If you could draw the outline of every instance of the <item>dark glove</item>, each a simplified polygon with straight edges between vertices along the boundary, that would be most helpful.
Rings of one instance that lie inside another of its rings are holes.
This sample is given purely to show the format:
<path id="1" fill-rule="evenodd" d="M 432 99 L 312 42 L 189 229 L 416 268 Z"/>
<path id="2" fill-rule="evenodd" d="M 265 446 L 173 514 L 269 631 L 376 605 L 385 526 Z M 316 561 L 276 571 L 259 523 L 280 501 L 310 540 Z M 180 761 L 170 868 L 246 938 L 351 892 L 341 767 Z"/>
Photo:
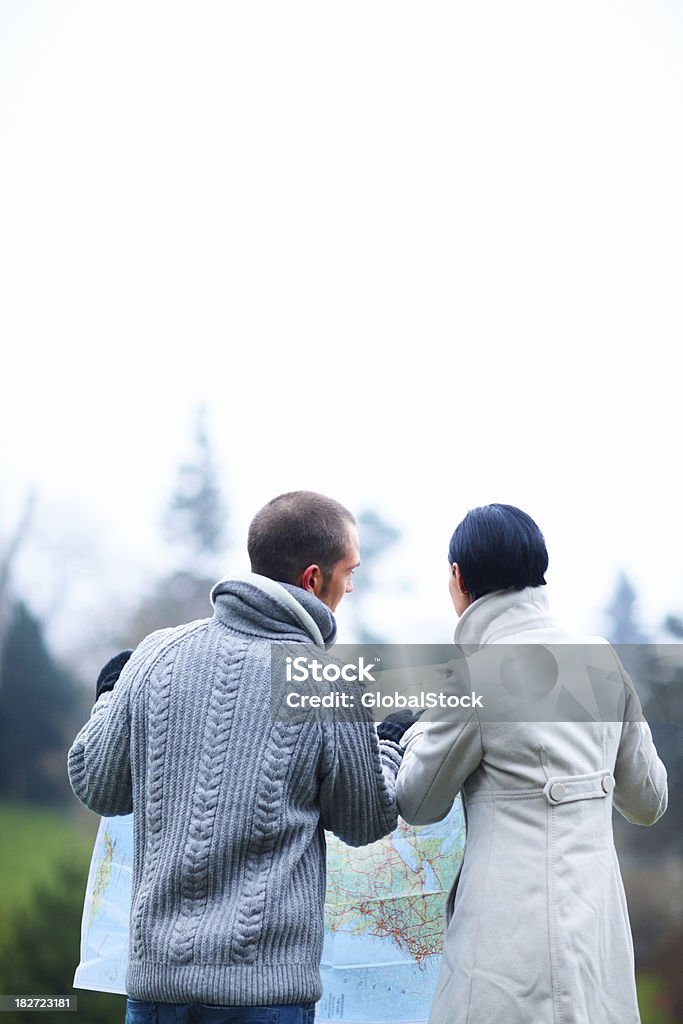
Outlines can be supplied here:
<path id="1" fill-rule="evenodd" d="M 96 700 L 100 697 L 102 693 L 112 690 L 122 671 L 132 654 L 132 650 L 128 649 L 121 652 L 107 662 L 100 672 L 96 684 Z"/>
<path id="2" fill-rule="evenodd" d="M 398 744 L 404 734 L 419 718 L 421 714 L 413 715 L 409 710 L 401 710 L 388 715 L 377 727 L 378 738 L 392 741 Z"/>

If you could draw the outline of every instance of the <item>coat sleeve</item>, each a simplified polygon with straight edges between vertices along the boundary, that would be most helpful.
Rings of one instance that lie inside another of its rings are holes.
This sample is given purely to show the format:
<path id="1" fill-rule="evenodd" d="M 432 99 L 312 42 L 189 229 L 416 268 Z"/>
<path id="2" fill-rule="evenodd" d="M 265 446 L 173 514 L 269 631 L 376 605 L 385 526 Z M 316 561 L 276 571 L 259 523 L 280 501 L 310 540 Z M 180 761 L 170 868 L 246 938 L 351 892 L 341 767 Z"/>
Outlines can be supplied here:
<path id="1" fill-rule="evenodd" d="M 613 802 L 618 811 L 630 822 L 643 825 L 653 825 L 666 811 L 668 800 L 667 771 L 657 753 L 650 729 L 643 716 L 639 698 L 629 677 L 620 664 L 624 679 L 626 699 L 624 718 L 614 771 L 615 785 L 613 793 Z"/>
<path id="2" fill-rule="evenodd" d="M 348 845 L 358 847 L 374 842 L 392 832 L 397 826 L 398 812 L 395 793 L 396 776 L 402 757 L 402 749 L 392 741 L 379 740 L 374 722 L 369 719 L 361 721 L 323 723 L 323 742 L 327 760 L 326 771 L 320 783 L 319 798 L 321 821 L 324 828 L 331 831 Z"/>
<path id="3" fill-rule="evenodd" d="M 430 712 L 430 718 L 423 717 L 403 737 L 405 752 L 397 779 L 396 794 L 401 816 L 410 824 L 423 825 L 439 821 L 446 817 L 465 780 L 478 766 L 483 756 L 483 747 L 480 724 L 476 712 L 447 717 L 442 712 Z"/>

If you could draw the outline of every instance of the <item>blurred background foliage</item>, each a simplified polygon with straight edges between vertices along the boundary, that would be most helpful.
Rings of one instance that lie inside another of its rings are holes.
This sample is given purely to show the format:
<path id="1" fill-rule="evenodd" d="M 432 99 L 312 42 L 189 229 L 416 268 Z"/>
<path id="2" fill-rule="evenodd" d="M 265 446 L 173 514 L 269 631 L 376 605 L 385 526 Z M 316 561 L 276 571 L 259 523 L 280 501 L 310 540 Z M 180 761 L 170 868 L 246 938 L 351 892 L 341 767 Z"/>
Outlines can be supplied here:
<path id="1" fill-rule="evenodd" d="M 65 770 L 66 752 L 92 705 L 95 687 L 81 649 L 68 664 L 59 663 L 46 640 L 44 625 L 31 610 L 25 595 L 14 592 L 11 563 L 30 534 L 31 498 L 18 524 L 0 524 L 10 536 L 0 551 L 0 899 L 0 992 L 7 994 L 65 994 L 73 992 L 72 979 L 79 956 L 80 920 L 90 855 L 99 819 L 82 808 L 71 794 Z M 683 1020 L 683 977 L 680 968 L 683 940 L 683 804 L 678 796 L 683 774 L 683 655 L 658 661 L 656 673 L 651 670 L 651 641 L 640 624 L 635 590 L 626 576 L 619 576 L 608 609 L 608 639 L 621 646 L 622 657 L 637 680 L 646 713 L 669 773 L 671 798 L 668 812 L 655 829 L 631 827 L 615 813 L 615 833 L 633 927 L 643 1024 L 674 1024 Z M 191 456 L 182 463 L 162 522 L 167 541 L 178 554 L 172 571 L 151 583 L 146 595 L 110 624 L 107 657 L 123 646 L 133 646 L 152 630 L 212 614 L 208 593 L 220 572 L 229 543 L 230 515 L 213 454 L 205 409 L 197 411 Z M 356 578 L 353 621 L 359 643 L 381 642 L 367 613 L 375 584 L 375 568 L 399 539 L 399 531 L 371 508 L 358 514 L 363 547 L 363 570 Z M 78 991 L 79 1022 L 96 1024 L 124 1020 L 124 997 Z M 662 636 L 673 645 L 683 638 L 679 609 L 673 609 L 662 625 Z M 9 1013 L 4 1019 L 47 1023 L 53 1014 Z M 101 655 L 101 637 L 95 645 Z"/>

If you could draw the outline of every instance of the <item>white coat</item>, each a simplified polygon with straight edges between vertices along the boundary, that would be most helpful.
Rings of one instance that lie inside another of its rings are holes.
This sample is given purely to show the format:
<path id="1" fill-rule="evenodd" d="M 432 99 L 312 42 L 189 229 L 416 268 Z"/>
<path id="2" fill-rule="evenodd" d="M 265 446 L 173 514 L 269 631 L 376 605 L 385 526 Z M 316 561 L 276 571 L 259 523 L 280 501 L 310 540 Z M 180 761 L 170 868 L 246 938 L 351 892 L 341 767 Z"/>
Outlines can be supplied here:
<path id="1" fill-rule="evenodd" d="M 428 711 L 404 736 L 405 755 L 397 780 L 397 798 L 403 819 L 418 826 L 443 819 L 461 790 L 467 817 L 467 841 L 462 867 L 448 898 L 444 952 L 429 1024 L 639 1024 L 632 943 L 626 903 L 612 835 L 612 803 L 630 822 L 652 825 L 667 808 L 667 779 L 631 681 L 610 645 L 601 639 L 588 645 L 562 631 L 549 615 L 544 587 L 490 593 L 467 607 L 455 630 L 456 650 L 469 658 L 457 662 L 445 689 L 475 691 L 486 710 Z M 602 707 L 598 722 L 580 712 L 595 698 Z M 558 672 L 555 681 L 541 679 L 548 666 L 548 651 Z M 541 701 L 531 716 L 523 708 L 534 706 L 530 695 Z M 539 646 L 499 648 L 497 644 Z"/>

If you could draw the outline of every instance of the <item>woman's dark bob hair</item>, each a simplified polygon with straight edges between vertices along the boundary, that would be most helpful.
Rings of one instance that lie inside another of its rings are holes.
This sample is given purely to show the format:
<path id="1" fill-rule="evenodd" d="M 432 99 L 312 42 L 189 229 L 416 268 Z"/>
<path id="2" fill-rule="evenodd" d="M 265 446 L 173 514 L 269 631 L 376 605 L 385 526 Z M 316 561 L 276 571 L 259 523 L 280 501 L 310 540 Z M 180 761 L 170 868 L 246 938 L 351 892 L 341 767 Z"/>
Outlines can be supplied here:
<path id="1" fill-rule="evenodd" d="M 548 565 L 548 554 L 541 530 L 530 516 L 514 506 L 503 504 L 489 504 L 469 511 L 454 532 L 449 545 L 449 564 L 458 563 L 465 587 L 475 600 L 493 591 L 541 586 L 547 584 L 544 575 Z"/>

